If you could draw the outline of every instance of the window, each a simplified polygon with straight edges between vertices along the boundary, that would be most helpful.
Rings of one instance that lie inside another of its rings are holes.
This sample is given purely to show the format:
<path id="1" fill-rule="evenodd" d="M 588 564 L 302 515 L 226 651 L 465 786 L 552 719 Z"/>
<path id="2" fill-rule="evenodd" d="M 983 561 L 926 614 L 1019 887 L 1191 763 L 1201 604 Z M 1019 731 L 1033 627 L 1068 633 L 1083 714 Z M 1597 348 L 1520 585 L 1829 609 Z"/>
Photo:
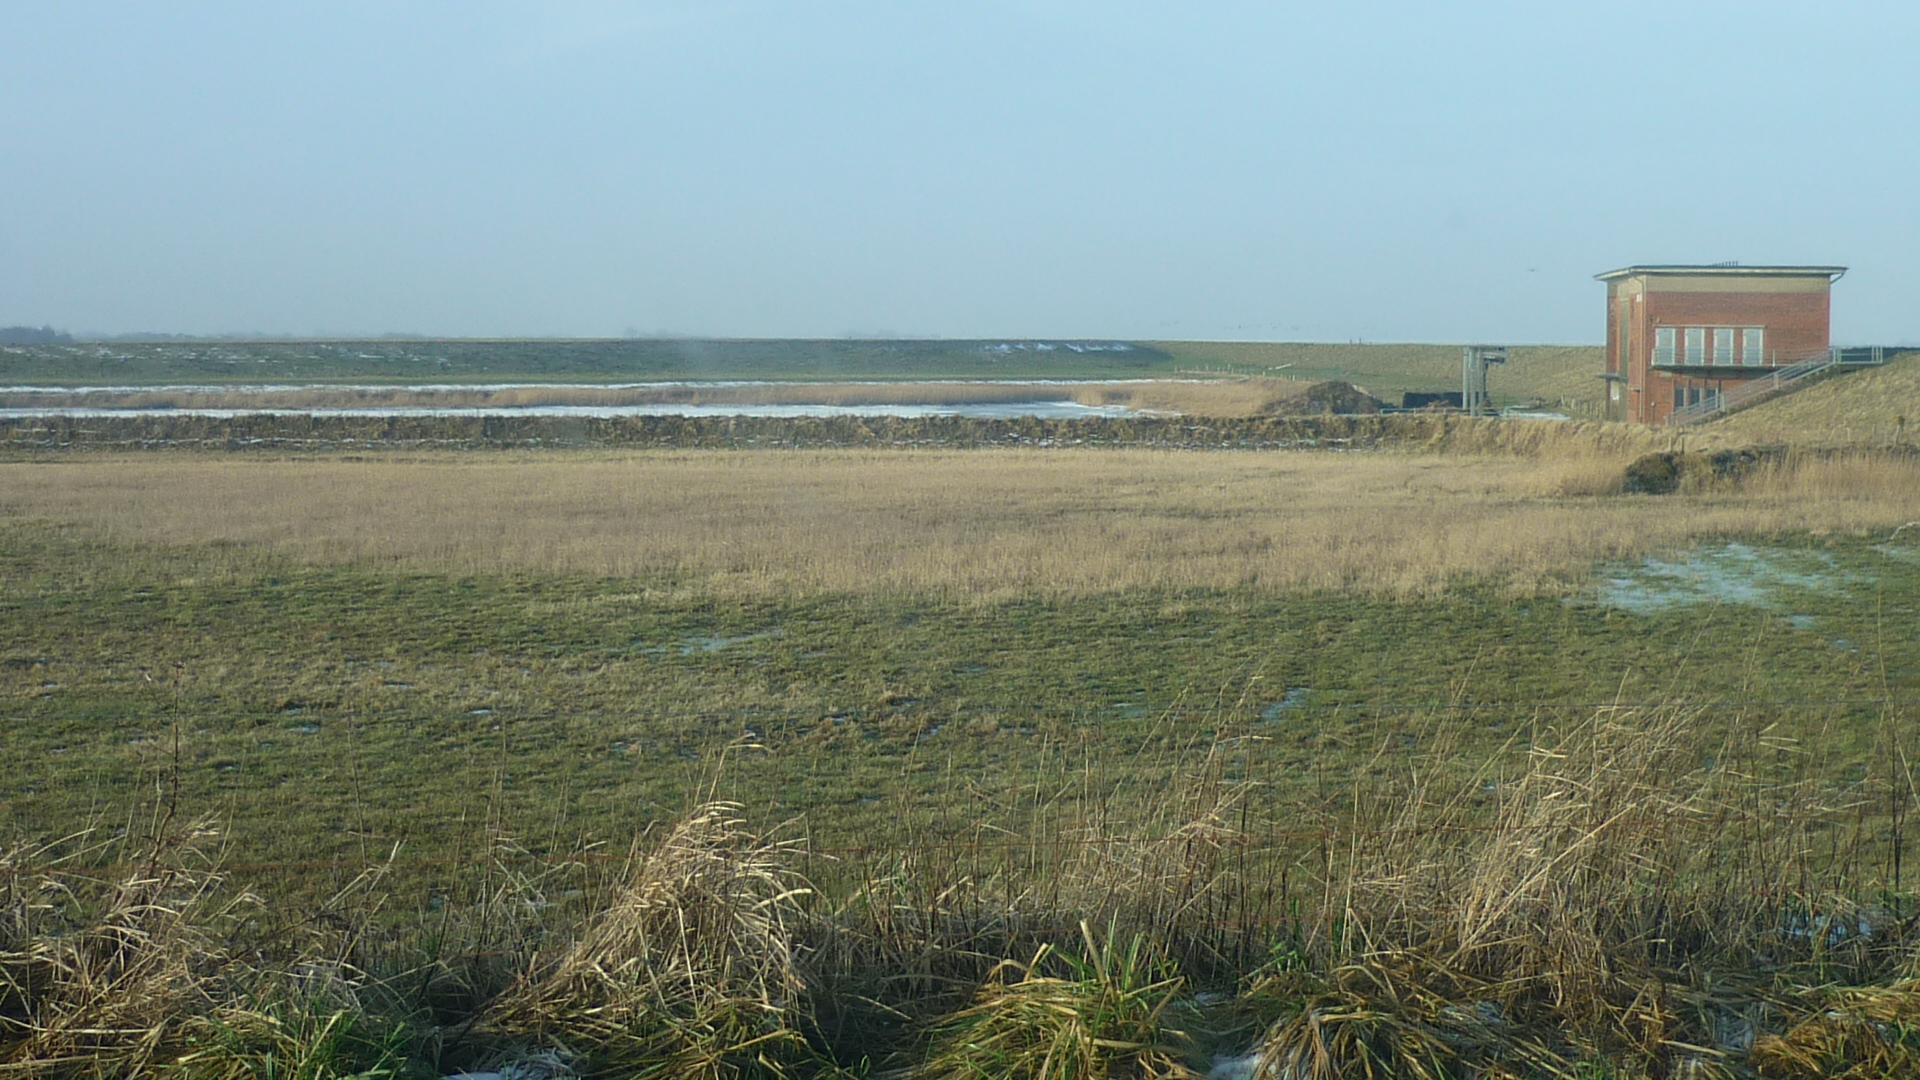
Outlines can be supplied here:
<path id="1" fill-rule="evenodd" d="M 1736 362 L 1734 351 L 1734 330 L 1730 328 L 1714 328 L 1713 333 L 1713 350 L 1710 362 L 1717 364 L 1731 364 Z"/>
<path id="2" fill-rule="evenodd" d="M 1675 330 L 1671 327 L 1657 327 L 1655 333 L 1654 364 L 1659 365 L 1673 365 L 1675 361 Z"/>
<path id="3" fill-rule="evenodd" d="M 1684 363 L 1691 365 L 1702 364 L 1706 362 L 1705 351 L 1705 329 L 1700 327 L 1687 327 L 1685 331 L 1685 352 Z"/>
<path id="4" fill-rule="evenodd" d="M 1686 402 L 1686 393 L 1684 387 L 1677 384 L 1674 387 L 1674 404 L 1675 408 L 1680 408 L 1685 406 Z"/>
<path id="5" fill-rule="evenodd" d="M 1763 337 L 1764 333 L 1762 328 L 1750 327 L 1743 330 L 1743 343 L 1742 364 L 1757 365 L 1764 363 Z"/>

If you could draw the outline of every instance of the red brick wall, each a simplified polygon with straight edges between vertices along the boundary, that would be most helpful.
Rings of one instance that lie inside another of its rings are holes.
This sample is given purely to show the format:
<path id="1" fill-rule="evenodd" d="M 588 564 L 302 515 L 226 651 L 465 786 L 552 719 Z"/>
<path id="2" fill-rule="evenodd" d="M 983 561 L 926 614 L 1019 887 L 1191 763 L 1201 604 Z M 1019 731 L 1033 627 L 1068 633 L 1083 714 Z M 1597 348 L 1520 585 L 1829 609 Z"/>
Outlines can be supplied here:
<path id="1" fill-rule="evenodd" d="M 1769 366 L 1790 364 L 1821 353 L 1829 347 L 1830 299 L 1829 292 L 1647 292 L 1638 303 L 1629 298 L 1626 306 L 1632 313 L 1623 321 L 1614 287 L 1609 287 L 1607 321 L 1610 368 L 1615 355 L 1626 357 L 1621 372 L 1627 376 L 1622 411 L 1627 422 L 1663 425 L 1672 412 L 1674 386 L 1729 389 L 1740 381 L 1737 374 L 1760 375 L 1764 369 L 1746 369 L 1706 378 L 1661 374 L 1651 368 L 1655 327 L 1672 326 L 1683 339 L 1683 327 L 1762 326 L 1766 331 L 1764 363 Z"/>
<path id="2" fill-rule="evenodd" d="M 1655 326 L 1763 326 L 1766 330 L 1766 364 L 1791 364 L 1811 357 L 1829 348 L 1830 294 L 1824 291 L 1813 293 L 1694 293 L 1650 291 L 1642 306 L 1648 309 L 1647 316 Z"/>

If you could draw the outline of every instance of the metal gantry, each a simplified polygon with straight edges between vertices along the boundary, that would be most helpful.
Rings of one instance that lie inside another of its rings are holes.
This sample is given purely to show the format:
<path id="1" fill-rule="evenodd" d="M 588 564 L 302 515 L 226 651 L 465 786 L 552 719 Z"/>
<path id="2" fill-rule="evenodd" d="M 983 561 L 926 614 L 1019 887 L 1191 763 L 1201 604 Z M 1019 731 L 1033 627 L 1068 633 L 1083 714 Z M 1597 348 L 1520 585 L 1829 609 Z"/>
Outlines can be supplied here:
<path id="1" fill-rule="evenodd" d="M 1487 370 L 1490 365 L 1507 363 L 1508 349 L 1503 346 L 1474 345 L 1463 348 L 1463 373 L 1462 408 L 1470 415 L 1475 417 L 1488 415 L 1490 408 L 1487 390 Z"/>

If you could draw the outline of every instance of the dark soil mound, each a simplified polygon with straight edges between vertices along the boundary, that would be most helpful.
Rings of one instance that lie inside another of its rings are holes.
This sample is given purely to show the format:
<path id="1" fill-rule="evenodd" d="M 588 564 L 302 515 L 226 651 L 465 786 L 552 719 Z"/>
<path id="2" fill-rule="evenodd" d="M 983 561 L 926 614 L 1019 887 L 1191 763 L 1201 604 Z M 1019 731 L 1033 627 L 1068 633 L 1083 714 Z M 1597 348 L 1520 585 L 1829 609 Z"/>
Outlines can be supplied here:
<path id="1" fill-rule="evenodd" d="M 1377 414 L 1382 411 L 1383 402 L 1347 382 L 1334 380 L 1318 383 L 1309 387 L 1305 395 L 1304 412 L 1311 414 L 1333 414 L 1340 415 Z"/>

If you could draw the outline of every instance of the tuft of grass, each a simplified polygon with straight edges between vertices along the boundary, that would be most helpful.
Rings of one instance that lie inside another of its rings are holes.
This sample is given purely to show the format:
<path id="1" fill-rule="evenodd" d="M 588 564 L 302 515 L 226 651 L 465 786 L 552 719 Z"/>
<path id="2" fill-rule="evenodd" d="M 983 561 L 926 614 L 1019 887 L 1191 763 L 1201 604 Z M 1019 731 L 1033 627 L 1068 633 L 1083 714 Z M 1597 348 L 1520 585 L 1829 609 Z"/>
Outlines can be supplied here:
<path id="1" fill-rule="evenodd" d="M 736 804 L 716 802 L 702 806 L 668 833 L 656 849 L 638 860 L 628 885 L 558 957 L 537 958 L 528 974 L 491 1005 L 479 1029 L 497 1038 L 557 1046 L 584 1057 L 592 1074 L 613 1073 L 626 1077 L 724 1078 L 793 1076 L 796 1065 L 814 1056 L 800 1030 L 807 992 L 796 961 L 793 926 L 809 887 L 788 866 L 795 845 L 747 832 Z"/>
<path id="2" fill-rule="evenodd" d="M 1498 799 L 1465 813 L 1479 784 L 1414 783 L 1355 795 L 1357 800 L 1392 807 L 1354 829 L 1359 840 L 1329 883 L 1328 936 L 1318 947 L 1321 976 L 1262 1040 L 1257 1075 L 1313 1080 L 1360 1076 L 1438 1079 L 1471 1075 L 1578 1076 L 1596 1060 L 1635 1075 L 1733 1075 L 1751 1061 L 1781 1076 L 1899 1076 L 1912 1062 L 1916 994 L 1905 978 L 1794 1000 L 1758 974 L 1802 972 L 1855 981 L 1907 956 L 1903 936 L 1833 935 L 1862 918 L 1848 913 L 1794 921 L 1795 897 L 1834 870 L 1790 828 L 1728 831 L 1720 822 L 1776 814 L 1781 822 L 1813 818 L 1821 793 L 1810 786 L 1774 784 L 1760 802 L 1750 774 L 1721 762 L 1748 753 L 1738 746 L 1702 744 L 1699 715 L 1682 710 L 1606 710 L 1559 734 L 1534 732 L 1526 770 L 1493 783 Z M 1800 1017 L 1789 1030 L 1756 1039 L 1756 1016 Z M 1843 900 L 1807 898 L 1808 906 L 1845 911 Z"/>
<path id="3" fill-rule="evenodd" d="M 1043 945 L 1027 964 L 1007 960 L 995 967 L 968 1007 L 939 1021 L 931 1030 L 925 1060 L 901 1073 L 908 1080 L 977 1080 L 986 1076 L 1014 1080 L 1105 1080 L 1109 1078 L 1184 1080 L 1198 1075 L 1184 1063 L 1187 1035 L 1166 1025 L 1166 1015 L 1185 982 L 1144 937 L 1135 935 L 1117 949 L 1111 935 L 1099 942 L 1084 921 L 1080 925 L 1084 953 Z"/>
<path id="4" fill-rule="evenodd" d="M 1863 1080 L 1920 1075 L 1920 979 L 1900 978 L 1881 985 L 1861 987 L 1832 987 L 1806 993 L 1803 998 L 1803 1018 L 1783 1033 L 1760 1035 L 1752 1044 L 1751 1061 L 1759 1075 L 1774 1080 Z"/>
<path id="5" fill-rule="evenodd" d="M 219 932 L 255 903 L 251 894 L 226 892 L 205 851 L 215 834 L 205 822 L 176 830 L 168 814 L 155 823 L 145 840 L 100 837 L 91 828 L 50 845 L 17 847 L 0 858 L 0 1075 L 139 1075 L 167 1056 L 183 1037 L 183 1021 L 208 1010 L 218 981 L 232 963 Z M 116 881 L 89 877 L 88 866 L 102 861 L 126 864 Z"/>
<path id="6" fill-rule="evenodd" d="M 181 1053 L 156 1071 L 175 1080 L 398 1080 L 435 1075 L 413 1059 L 412 1032 L 400 1019 L 370 1014 L 351 994 L 343 996 L 293 984 L 274 988 L 253 1001 L 229 1003 L 182 1023 Z"/>

